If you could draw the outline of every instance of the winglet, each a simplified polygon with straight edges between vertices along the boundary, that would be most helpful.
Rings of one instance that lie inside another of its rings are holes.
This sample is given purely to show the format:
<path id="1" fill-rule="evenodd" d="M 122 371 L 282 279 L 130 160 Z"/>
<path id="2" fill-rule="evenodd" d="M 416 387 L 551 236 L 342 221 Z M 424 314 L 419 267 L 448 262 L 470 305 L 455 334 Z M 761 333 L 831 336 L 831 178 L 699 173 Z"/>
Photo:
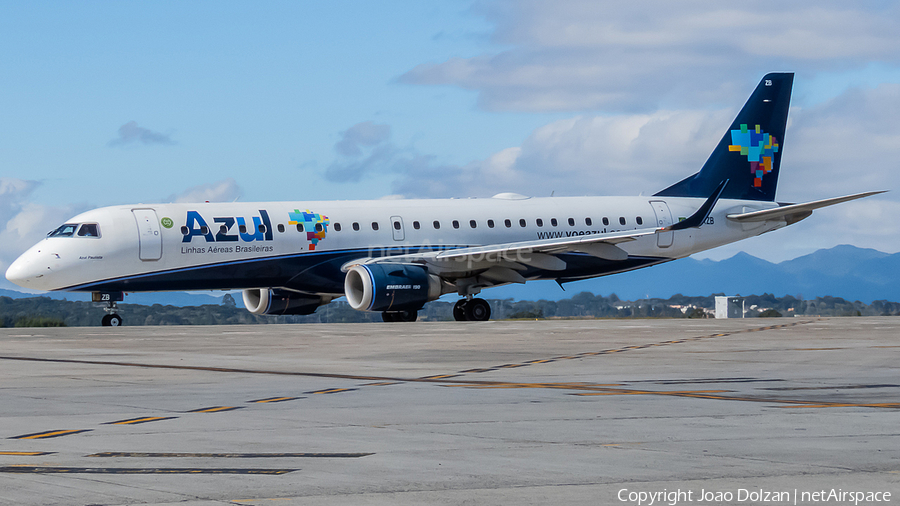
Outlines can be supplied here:
<path id="1" fill-rule="evenodd" d="M 713 193 L 695 213 L 688 218 L 663 229 L 663 231 L 669 231 L 680 230 L 690 228 L 699 228 L 706 220 L 723 192 L 729 181 L 729 179 L 722 181 Z"/>

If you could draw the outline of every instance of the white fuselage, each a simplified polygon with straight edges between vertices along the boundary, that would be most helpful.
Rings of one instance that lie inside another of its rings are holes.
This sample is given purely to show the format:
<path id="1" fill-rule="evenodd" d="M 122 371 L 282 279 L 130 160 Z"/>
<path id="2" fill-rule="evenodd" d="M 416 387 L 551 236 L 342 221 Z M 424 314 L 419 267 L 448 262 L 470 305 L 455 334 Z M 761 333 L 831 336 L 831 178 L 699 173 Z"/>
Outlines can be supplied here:
<path id="1" fill-rule="evenodd" d="M 694 213 L 705 199 L 680 197 L 578 197 L 528 198 L 512 195 L 480 199 L 400 200 L 237 203 L 161 204 L 104 207 L 81 214 L 66 223 L 77 225 L 96 224 L 97 234 L 53 236 L 40 241 L 12 264 L 6 277 L 23 287 L 41 290 L 112 291 L 146 291 L 282 287 L 306 293 L 340 295 L 343 281 L 340 266 L 354 259 L 451 248 L 653 228 L 673 223 Z M 531 271 L 528 278 L 579 279 L 619 272 L 682 257 L 782 227 L 787 223 L 782 219 L 742 224 L 727 219 L 726 214 L 776 208 L 775 202 L 720 200 L 702 227 L 645 236 L 617 245 L 639 262 L 571 263 L 573 269 L 549 272 Z"/>

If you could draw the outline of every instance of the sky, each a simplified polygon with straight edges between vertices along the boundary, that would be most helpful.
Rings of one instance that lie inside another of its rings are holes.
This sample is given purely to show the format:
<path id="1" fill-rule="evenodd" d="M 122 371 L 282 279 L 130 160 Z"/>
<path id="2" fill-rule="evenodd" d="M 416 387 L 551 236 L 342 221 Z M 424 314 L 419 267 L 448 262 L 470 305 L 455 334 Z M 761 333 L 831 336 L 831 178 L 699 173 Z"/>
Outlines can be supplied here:
<path id="1" fill-rule="evenodd" d="M 872 190 L 894 191 L 826 209 L 787 229 L 695 255 L 719 260 L 743 251 L 775 263 L 843 243 L 893 253 L 900 251 L 900 36 L 900 5 L 892 1 L 715 2 L 553 1 L 201 1 L 0 1 L 0 272 L 47 232 L 81 211 L 108 205 L 192 201 L 285 201 L 488 196 L 507 191 L 536 196 L 651 194 L 699 170 L 761 77 L 772 70 L 796 73 L 777 196 L 782 203 L 813 200 Z M 0 287 L 15 288 L 3 278 Z"/>

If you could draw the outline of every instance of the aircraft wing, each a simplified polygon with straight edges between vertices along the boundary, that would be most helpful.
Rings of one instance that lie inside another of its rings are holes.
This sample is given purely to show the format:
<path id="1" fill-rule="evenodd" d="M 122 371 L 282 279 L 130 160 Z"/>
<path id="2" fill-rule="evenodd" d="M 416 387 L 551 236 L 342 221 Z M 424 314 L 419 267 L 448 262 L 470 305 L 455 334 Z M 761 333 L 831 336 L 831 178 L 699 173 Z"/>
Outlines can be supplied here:
<path id="1" fill-rule="evenodd" d="M 883 193 L 886 191 L 872 191 L 862 193 L 798 204 L 786 205 L 777 208 L 736 214 L 727 214 L 728 219 L 740 222 L 755 222 L 779 219 L 783 218 L 792 223 L 809 216 L 813 210 L 877 194 Z"/>
<path id="2" fill-rule="evenodd" d="M 608 260 L 621 261 L 628 259 L 628 254 L 616 244 L 655 234 L 666 229 L 661 227 L 655 228 L 571 237 L 516 242 L 457 248 L 446 250 L 378 257 L 362 258 L 347 263 L 341 269 L 346 271 L 355 265 L 380 263 L 399 264 L 415 264 L 427 266 L 429 271 L 442 277 L 453 277 L 479 273 L 494 282 L 511 282 L 524 283 L 525 279 L 519 272 L 532 267 L 545 270 L 560 271 L 566 269 L 566 262 L 554 255 L 563 252 L 578 251 Z"/>
<path id="3" fill-rule="evenodd" d="M 609 261 L 625 261 L 629 255 L 616 244 L 669 231 L 700 227 L 711 212 L 728 181 L 726 179 L 694 214 L 685 220 L 669 226 L 599 234 L 594 234 L 456 248 L 447 250 L 379 257 L 361 258 L 344 264 L 341 269 L 346 272 L 355 265 L 381 263 L 426 265 L 429 271 L 442 277 L 467 276 L 475 272 L 493 282 L 510 282 L 523 283 L 527 280 L 519 272 L 532 267 L 544 270 L 561 271 L 566 268 L 566 262 L 554 255 L 565 252 L 582 252 Z"/>

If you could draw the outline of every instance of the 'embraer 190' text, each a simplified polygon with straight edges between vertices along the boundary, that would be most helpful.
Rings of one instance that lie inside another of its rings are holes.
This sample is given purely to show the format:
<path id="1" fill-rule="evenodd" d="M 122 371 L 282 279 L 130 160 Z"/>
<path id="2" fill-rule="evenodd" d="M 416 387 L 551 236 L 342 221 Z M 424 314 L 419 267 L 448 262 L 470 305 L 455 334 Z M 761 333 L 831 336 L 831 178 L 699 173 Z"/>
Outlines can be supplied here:
<path id="1" fill-rule="evenodd" d="M 252 226 L 248 226 L 244 217 L 214 217 L 212 221 L 217 225 L 214 231 L 198 211 L 187 211 L 186 224 L 181 230 L 184 234 L 183 243 L 191 242 L 196 235 L 205 238 L 206 242 L 232 242 L 241 241 L 245 242 L 262 241 L 273 241 L 273 233 L 269 216 L 265 210 L 259 210 L 259 216 L 252 217 Z"/>

